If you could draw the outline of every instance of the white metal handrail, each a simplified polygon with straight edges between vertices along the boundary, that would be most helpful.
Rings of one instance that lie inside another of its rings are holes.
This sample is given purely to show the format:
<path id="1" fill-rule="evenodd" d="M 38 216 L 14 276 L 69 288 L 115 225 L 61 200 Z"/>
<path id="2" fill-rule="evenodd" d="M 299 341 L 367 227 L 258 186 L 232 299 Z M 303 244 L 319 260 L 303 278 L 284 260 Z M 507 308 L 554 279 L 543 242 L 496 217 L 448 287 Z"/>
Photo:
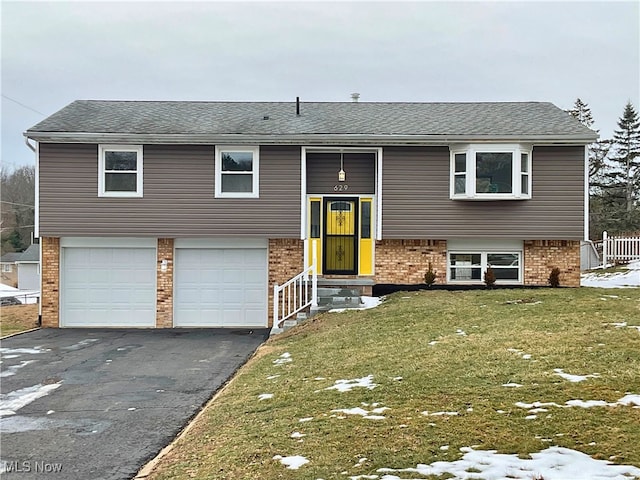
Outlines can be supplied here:
<path id="1" fill-rule="evenodd" d="M 640 259 L 640 237 L 628 237 L 624 238 L 620 237 L 608 237 L 607 231 L 603 232 L 602 249 L 602 262 L 605 267 L 610 263 L 619 261 L 623 262 L 627 262 Z"/>
<path id="2" fill-rule="evenodd" d="M 274 328 L 279 328 L 283 322 L 297 313 L 309 307 L 317 307 L 317 265 L 316 242 L 314 239 L 312 246 L 313 255 L 311 265 L 294 277 L 282 285 L 275 284 L 273 292 L 273 322 Z"/>

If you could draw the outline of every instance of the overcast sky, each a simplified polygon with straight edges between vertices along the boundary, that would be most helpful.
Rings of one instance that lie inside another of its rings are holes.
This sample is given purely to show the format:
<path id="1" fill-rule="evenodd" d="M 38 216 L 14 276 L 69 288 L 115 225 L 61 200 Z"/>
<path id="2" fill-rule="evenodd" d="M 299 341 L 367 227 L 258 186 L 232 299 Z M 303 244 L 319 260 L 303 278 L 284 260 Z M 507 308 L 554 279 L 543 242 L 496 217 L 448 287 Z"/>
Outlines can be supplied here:
<path id="1" fill-rule="evenodd" d="M 570 108 L 578 96 L 589 104 L 602 135 L 609 138 L 628 99 L 639 108 L 640 84 L 640 2 L 424 2 L 410 3 L 354 2 L 261 2 L 257 3 L 237 2 L 13 2 L 1 1 L 2 53 L 2 168 L 34 163 L 34 156 L 23 143 L 23 131 L 76 99 L 287 101 L 350 101 L 351 92 L 359 92 L 363 101 L 550 101 L 562 108 Z"/>

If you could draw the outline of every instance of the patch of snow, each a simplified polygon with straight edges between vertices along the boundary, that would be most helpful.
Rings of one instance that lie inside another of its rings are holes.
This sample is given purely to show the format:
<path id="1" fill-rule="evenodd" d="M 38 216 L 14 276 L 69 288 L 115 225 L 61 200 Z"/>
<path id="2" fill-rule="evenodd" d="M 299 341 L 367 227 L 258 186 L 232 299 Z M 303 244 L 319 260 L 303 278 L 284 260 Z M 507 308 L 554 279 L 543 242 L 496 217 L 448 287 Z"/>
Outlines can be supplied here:
<path id="1" fill-rule="evenodd" d="M 441 451 L 445 451 L 449 450 L 449 446 L 447 445 L 443 445 L 445 446 L 441 446 L 440 449 Z"/>
<path id="2" fill-rule="evenodd" d="M 401 376 L 396 376 L 398 377 L 393 377 L 392 380 L 397 381 L 402 381 L 403 379 L 403 377 Z"/>
<path id="3" fill-rule="evenodd" d="M 337 390 L 340 392 L 346 392 L 350 391 L 354 388 L 366 388 L 371 390 L 377 387 L 378 384 L 373 383 L 373 375 L 369 375 L 365 377 L 347 380 L 337 380 L 333 386 L 325 388 L 324 390 Z"/>
<path id="4" fill-rule="evenodd" d="M 437 343 L 439 342 L 437 341 L 433 340 L 435 341 L 431 341 L 427 344 L 431 346 L 438 344 Z"/>
<path id="5" fill-rule="evenodd" d="M 304 457 L 299 455 L 283 457 L 281 455 L 277 455 L 273 457 L 274 460 L 278 460 L 289 469 L 298 469 L 305 464 L 309 463 L 309 460 Z"/>
<path id="6" fill-rule="evenodd" d="M 295 438 L 296 439 L 301 438 L 307 435 L 300 432 L 296 431 L 290 435 L 291 438 Z"/>
<path id="7" fill-rule="evenodd" d="M 48 415 L 50 415 L 56 412 L 54 410 L 50 410 L 45 413 Z"/>
<path id="8" fill-rule="evenodd" d="M 373 410 L 369 411 L 359 407 L 355 407 L 348 409 L 337 409 L 331 410 L 331 412 L 342 413 L 348 415 L 361 415 L 364 419 L 375 420 L 383 420 L 387 417 L 380 415 L 378 415 L 389 409 L 389 407 L 384 407 L 374 408 Z"/>
<path id="9" fill-rule="evenodd" d="M 465 331 L 461 329 L 457 329 L 456 332 L 456 334 L 461 336 L 465 336 L 467 335 Z"/>
<path id="10" fill-rule="evenodd" d="M 311 421 L 315 417 L 306 417 L 304 418 L 300 418 L 299 421 L 300 422 L 302 423 Z"/>
<path id="11" fill-rule="evenodd" d="M 594 272 L 586 273 L 581 275 L 581 286 L 587 287 L 606 288 L 627 288 L 640 287 L 640 261 L 635 261 L 626 266 L 627 272 L 619 272 L 599 274 L 600 273 Z"/>
<path id="12" fill-rule="evenodd" d="M 503 387 L 519 388 L 523 386 L 524 385 L 516 383 L 510 382 L 508 383 L 502 384 Z"/>
<path id="13" fill-rule="evenodd" d="M 315 377 L 314 379 L 315 381 L 319 381 L 326 380 L 326 378 L 324 377 Z"/>
<path id="14" fill-rule="evenodd" d="M 600 376 L 599 374 L 575 375 L 566 373 L 561 369 L 554 369 L 555 374 L 573 383 L 581 382 L 590 378 L 599 378 Z"/>
<path id="15" fill-rule="evenodd" d="M 628 394 L 614 402 L 608 402 L 601 400 L 587 400 L 575 399 L 566 401 L 564 405 L 553 402 L 541 402 L 537 401 L 532 403 L 517 402 L 514 404 L 518 407 L 529 410 L 529 414 L 537 411 L 542 411 L 541 408 L 546 407 L 568 408 L 575 407 L 585 408 L 600 407 L 628 406 L 635 405 L 633 408 L 640 408 L 640 395 L 636 394 Z"/>
<path id="16" fill-rule="evenodd" d="M 379 478 L 379 476 L 377 475 L 358 475 L 354 476 L 350 476 L 349 479 L 350 480 L 375 480 Z"/>
<path id="17" fill-rule="evenodd" d="M 61 386 L 61 382 L 45 385 L 39 384 L 21 389 L 5 394 L 0 394 L 0 416 L 4 416 L 13 415 L 20 409 L 38 399 L 47 395 L 54 390 Z"/>
<path id="18" fill-rule="evenodd" d="M 425 416 L 455 416 L 459 415 L 459 412 L 455 411 L 442 411 L 429 413 L 428 411 L 424 411 L 420 413 Z"/>
<path id="19" fill-rule="evenodd" d="M 19 369 L 24 367 L 29 364 L 35 362 L 35 360 L 29 360 L 27 361 L 22 361 L 18 364 L 10 366 L 5 370 L 1 372 L 0 373 L 0 378 L 3 378 L 15 375 Z"/>
<path id="20" fill-rule="evenodd" d="M 449 474 L 460 480 L 480 479 L 499 479 L 530 480 L 534 478 L 543 478 L 547 480 L 582 480 L 586 478 L 605 480 L 609 479 L 624 480 L 640 476 L 640 469 L 630 465 L 614 465 L 608 461 L 594 459 L 584 453 L 566 448 L 553 446 L 539 452 L 530 454 L 531 459 L 523 459 L 514 454 L 500 454 L 495 450 L 484 451 L 466 447 L 459 449 L 465 455 L 459 460 L 451 462 L 438 461 L 429 465 L 419 464 L 414 468 L 397 469 L 383 468 L 376 470 L 381 473 L 415 473 L 425 476 L 438 476 Z M 394 475 L 384 475 L 382 480 L 397 480 L 401 478 Z"/>
<path id="21" fill-rule="evenodd" d="M 278 358 L 272 362 L 273 364 L 277 365 L 281 365 L 287 363 L 292 362 L 291 354 L 289 352 L 285 352 Z"/>
<path id="22" fill-rule="evenodd" d="M 69 350 L 72 351 L 77 350 L 90 345 L 95 342 L 99 342 L 99 339 L 95 339 L 89 338 L 91 339 L 85 339 L 66 347 L 61 347 L 65 350 Z"/>
<path id="23" fill-rule="evenodd" d="M 523 359 L 528 360 L 532 358 L 532 356 L 531 354 L 527 354 L 518 349 L 512 348 L 508 348 L 507 351 L 514 353 L 521 357 Z"/>
<path id="24" fill-rule="evenodd" d="M 258 395 L 258 400 L 260 401 L 270 399 L 274 397 L 274 394 L 268 393 L 265 393 Z"/>
<path id="25" fill-rule="evenodd" d="M 270 380 L 280 377 L 280 375 L 271 375 L 266 377 L 268 381 L 269 380 Z"/>
<path id="26" fill-rule="evenodd" d="M 50 351 L 50 349 L 44 349 L 40 346 L 36 347 L 30 348 L 0 348 L 0 355 L 5 356 L 5 358 L 15 358 L 22 354 L 37 354 Z M 13 356 L 7 356 L 11 354 Z"/>
<path id="27" fill-rule="evenodd" d="M 364 310 L 374 308 L 378 306 L 382 303 L 383 299 L 384 298 L 378 297 L 360 296 L 361 302 L 359 307 L 347 308 L 340 308 L 330 309 L 328 313 L 341 313 L 350 310 Z"/>

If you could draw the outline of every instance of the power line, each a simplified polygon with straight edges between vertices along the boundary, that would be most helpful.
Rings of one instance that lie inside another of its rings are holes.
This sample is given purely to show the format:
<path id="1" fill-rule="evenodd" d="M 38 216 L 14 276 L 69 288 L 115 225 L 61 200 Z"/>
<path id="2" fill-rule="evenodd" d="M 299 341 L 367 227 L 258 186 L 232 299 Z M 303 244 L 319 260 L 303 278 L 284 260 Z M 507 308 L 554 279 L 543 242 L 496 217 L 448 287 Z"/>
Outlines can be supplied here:
<path id="1" fill-rule="evenodd" d="M 8 100 L 13 102 L 18 105 L 23 107 L 24 108 L 43 116 L 44 117 L 48 116 L 47 115 L 33 108 L 28 106 L 23 103 L 8 96 L 2 93 L 2 97 Z"/>
<path id="2" fill-rule="evenodd" d="M 21 206 L 27 207 L 34 208 L 34 205 L 30 205 L 26 204 L 12 202 L 1 200 L 0 201 L 2 203 L 4 203 L 12 205 Z"/>

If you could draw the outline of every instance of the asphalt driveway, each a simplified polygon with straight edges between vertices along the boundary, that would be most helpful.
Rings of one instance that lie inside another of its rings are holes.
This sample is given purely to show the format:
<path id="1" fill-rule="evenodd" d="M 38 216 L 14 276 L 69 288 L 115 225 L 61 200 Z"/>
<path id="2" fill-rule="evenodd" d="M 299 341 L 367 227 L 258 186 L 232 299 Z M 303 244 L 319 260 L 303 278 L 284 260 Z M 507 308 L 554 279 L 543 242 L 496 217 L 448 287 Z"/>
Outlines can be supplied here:
<path id="1" fill-rule="evenodd" d="M 131 479 L 142 466 L 168 444 L 205 403 L 252 354 L 268 335 L 268 330 L 184 329 L 133 330 L 112 329 L 43 329 L 3 340 L 0 349 L 2 355 L 0 397 L 0 471 L 6 479 L 57 478 L 66 480 Z"/>

